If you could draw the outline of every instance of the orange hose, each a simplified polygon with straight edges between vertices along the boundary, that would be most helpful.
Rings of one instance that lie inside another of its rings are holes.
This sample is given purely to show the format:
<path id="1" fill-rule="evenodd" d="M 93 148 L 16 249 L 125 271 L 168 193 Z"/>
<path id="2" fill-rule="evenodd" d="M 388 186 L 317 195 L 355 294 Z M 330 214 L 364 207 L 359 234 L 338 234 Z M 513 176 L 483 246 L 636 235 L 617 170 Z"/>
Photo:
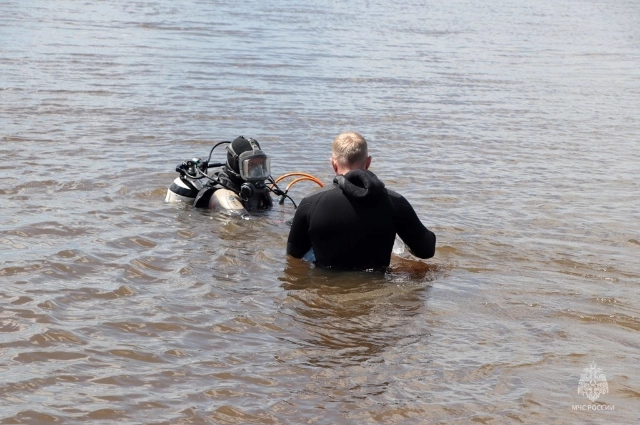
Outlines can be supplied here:
<path id="1" fill-rule="evenodd" d="M 325 186 L 318 178 L 312 175 L 306 173 L 300 172 L 291 172 L 293 173 L 288 173 L 281 176 L 275 179 L 275 184 L 276 183 L 288 177 L 295 176 L 301 176 L 293 181 L 289 184 L 286 190 L 288 191 L 291 186 L 296 183 L 300 181 L 309 180 L 314 182 L 321 187 Z"/>
<path id="2" fill-rule="evenodd" d="M 308 180 L 316 182 L 314 181 L 316 180 L 311 179 L 308 177 L 301 177 L 294 179 L 286 188 L 285 192 L 288 192 L 291 187 L 296 183 L 302 181 Z"/>

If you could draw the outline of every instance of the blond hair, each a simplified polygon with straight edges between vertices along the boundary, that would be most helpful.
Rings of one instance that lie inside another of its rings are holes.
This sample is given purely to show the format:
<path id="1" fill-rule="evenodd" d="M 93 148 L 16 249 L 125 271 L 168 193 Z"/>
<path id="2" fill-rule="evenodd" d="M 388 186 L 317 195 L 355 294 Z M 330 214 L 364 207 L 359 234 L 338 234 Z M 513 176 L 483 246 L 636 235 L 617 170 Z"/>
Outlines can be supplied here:
<path id="1" fill-rule="evenodd" d="M 366 160 L 368 156 L 368 150 L 367 143 L 363 136 L 356 132 L 350 132 L 340 133 L 334 140 L 332 146 L 332 153 L 333 159 L 337 161 L 344 166 L 354 165 Z"/>

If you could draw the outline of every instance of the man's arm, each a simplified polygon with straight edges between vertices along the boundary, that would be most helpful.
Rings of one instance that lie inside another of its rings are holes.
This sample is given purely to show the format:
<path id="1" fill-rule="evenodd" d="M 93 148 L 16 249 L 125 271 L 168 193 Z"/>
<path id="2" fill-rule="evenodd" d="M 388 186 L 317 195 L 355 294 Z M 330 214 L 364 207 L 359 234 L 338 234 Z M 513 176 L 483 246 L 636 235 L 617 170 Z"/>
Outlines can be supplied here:
<path id="1" fill-rule="evenodd" d="M 424 259 L 433 257 L 435 255 L 436 239 L 436 235 L 425 227 L 421 222 L 412 206 L 404 197 L 393 191 L 389 191 L 389 195 L 395 212 L 396 232 L 407 246 L 410 252 L 416 257 Z"/>
<path id="2" fill-rule="evenodd" d="M 287 253 L 293 257 L 298 258 L 302 258 L 312 247 L 308 231 L 308 214 L 310 203 L 304 198 L 296 210 L 288 237 L 287 246 Z"/>

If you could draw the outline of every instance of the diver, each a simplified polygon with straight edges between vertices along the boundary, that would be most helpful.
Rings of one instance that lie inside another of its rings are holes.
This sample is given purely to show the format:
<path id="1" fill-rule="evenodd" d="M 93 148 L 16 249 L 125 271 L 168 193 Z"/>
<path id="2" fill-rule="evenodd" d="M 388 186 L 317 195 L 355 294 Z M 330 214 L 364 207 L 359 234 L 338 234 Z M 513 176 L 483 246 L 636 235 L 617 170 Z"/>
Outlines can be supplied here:
<path id="1" fill-rule="evenodd" d="M 208 161 L 197 158 L 184 162 L 175 169 L 180 173 L 180 177 L 176 178 L 168 189 L 165 201 L 170 202 L 181 201 L 191 203 L 196 207 L 222 210 L 228 213 L 244 215 L 250 211 L 258 211 L 270 209 L 273 204 L 270 193 L 289 197 L 277 187 L 270 174 L 270 159 L 261 149 L 259 144 L 255 139 L 239 136 L 231 142 L 218 142 L 211 150 Z M 211 163 L 211 156 L 215 147 L 228 143 L 226 163 Z M 271 182 L 271 187 L 267 186 L 267 182 Z"/>

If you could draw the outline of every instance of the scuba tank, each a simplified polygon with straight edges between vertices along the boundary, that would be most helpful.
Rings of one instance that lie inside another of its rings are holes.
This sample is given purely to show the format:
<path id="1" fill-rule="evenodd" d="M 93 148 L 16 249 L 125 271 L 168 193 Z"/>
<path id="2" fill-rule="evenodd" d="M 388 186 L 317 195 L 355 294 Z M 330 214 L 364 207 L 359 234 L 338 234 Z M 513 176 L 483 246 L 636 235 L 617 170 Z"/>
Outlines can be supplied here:
<path id="1" fill-rule="evenodd" d="M 244 207 L 239 196 L 234 192 L 228 189 L 222 188 L 214 190 L 209 199 L 208 204 L 208 208 L 218 210 L 224 211 L 233 215 L 238 215 L 243 216 L 249 213 L 247 211 Z"/>
<path id="2" fill-rule="evenodd" d="M 172 183 L 168 189 L 166 194 L 165 201 L 170 203 L 181 202 L 192 204 L 195 200 L 198 194 L 205 186 L 202 182 L 203 176 L 199 175 L 203 173 L 206 175 L 208 164 L 198 158 L 185 161 L 176 167 L 176 171 L 181 174 Z"/>

